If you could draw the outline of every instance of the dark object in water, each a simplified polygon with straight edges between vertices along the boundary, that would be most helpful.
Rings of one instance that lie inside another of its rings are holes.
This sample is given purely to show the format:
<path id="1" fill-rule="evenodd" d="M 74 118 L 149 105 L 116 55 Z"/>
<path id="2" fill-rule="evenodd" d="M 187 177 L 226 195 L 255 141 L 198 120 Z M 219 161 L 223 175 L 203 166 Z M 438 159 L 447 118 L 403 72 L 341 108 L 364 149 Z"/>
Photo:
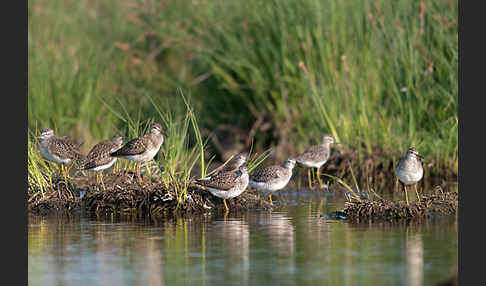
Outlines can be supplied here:
<path id="1" fill-rule="evenodd" d="M 320 218 L 329 219 L 344 220 L 348 219 L 347 218 L 346 214 L 342 211 L 336 211 L 336 212 L 329 214 L 325 214 L 320 216 Z"/>

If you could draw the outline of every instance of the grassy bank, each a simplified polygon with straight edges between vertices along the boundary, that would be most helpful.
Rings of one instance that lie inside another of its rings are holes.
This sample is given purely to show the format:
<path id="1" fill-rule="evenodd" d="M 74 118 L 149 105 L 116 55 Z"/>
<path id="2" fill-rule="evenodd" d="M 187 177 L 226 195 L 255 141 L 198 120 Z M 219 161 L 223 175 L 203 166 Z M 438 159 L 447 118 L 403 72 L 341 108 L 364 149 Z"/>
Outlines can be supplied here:
<path id="1" fill-rule="evenodd" d="M 174 124 L 182 124 L 173 130 L 183 153 L 199 148 L 197 137 L 186 138 L 181 134 L 187 131 L 185 106 L 177 90 L 181 88 L 196 112 L 202 140 L 208 139 L 208 152 L 224 158 L 223 149 L 248 147 L 253 140 L 255 150 L 262 151 L 273 146 L 275 160 L 301 152 L 307 146 L 318 142 L 321 133 L 329 133 L 365 155 L 380 150 L 393 150 L 398 156 L 413 144 L 439 172 L 444 166 L 457 172 L 458 136 L 458 66 L 457 1 L 339 1 L 335 0 L 233 1 L 111 1 L 35 0 L 28 3 L 28 100 L 29 134 L 33 135 L 41 128 L 50 127 L 62 135 L 69 135 L 85 142 L 82 148 L 86 152 L 97 142 L 120 132 L 128 139 L 134 137 L 147 119 L 163 120 L 169 116 Z M 29 181 L 43 180 L 31 175 L 30 169 L 43 167 L 30 147 L 35 144 L 31 136 L 29 143 Z M 177 153 L 169 154 L 168 166 L 181 159 Z M 188 170 L 196 156 L 183 164 Z"/>

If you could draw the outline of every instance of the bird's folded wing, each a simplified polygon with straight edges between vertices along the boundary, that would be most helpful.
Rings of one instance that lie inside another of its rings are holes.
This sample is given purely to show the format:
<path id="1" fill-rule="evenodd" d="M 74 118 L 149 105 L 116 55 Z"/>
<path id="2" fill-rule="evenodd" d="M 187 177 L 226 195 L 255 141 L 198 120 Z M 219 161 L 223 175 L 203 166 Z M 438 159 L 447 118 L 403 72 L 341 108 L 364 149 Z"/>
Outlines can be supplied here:
<path id="1" fill-rule="evenodd" d="M 239 175 L 235 172 L 223 172 L 225 173 L 220 173 L 216 176 L 211 177 L 208 179 L 202 179 L 196 180 L 196 183 L 202 186 L 207 187 L 214 188 L 222 190 L 228 190 L 234 187 L 236 181 Z"/>
<path id="2" fill-rule="evenodd" d="M 126 143 L 123 147 L 116 151 L 110 154 L 113 156 L 133 155 L 137 155 L 142 153 L 146 150 L 146 146 L 143 140 L 138 140 L 141 138 L 136 138 Z"/>

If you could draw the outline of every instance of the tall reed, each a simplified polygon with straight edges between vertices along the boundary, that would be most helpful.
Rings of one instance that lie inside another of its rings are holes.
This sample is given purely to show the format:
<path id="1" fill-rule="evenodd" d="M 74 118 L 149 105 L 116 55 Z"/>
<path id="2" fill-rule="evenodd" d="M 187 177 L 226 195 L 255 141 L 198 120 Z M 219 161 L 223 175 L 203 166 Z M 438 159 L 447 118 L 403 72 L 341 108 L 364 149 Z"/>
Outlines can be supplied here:
<path id="1" fill-rule="evenodd" d="M 433 167 L 446 166 L 457 171 L 458 137 L 458 66 L 457 1 L 342 1 L 336 0 L 206 1 L 122 2 L 53 0 L 29 2 L 28 75 L 29 79 L 28 100 L 29 128 L 49 126 L 67 135 L 85 140 L 84 151 L 101 139 L 111 137 L 113 132 L 124 130 L 127 137 L 138 134 L 139 122 L 160 115 L 155 106 L 165 105 L 175 108 L 180 102 L 176 92 L 180 88 L 190 95 L 193 113 L 201 114 L 196 123 L 189 117 L 193 129 L 197 122 L 199 131 L 212 130 L 225 123 L 253 133 L 258 152 L 274 147 L 276 157 L 287 157 L 319 141 L 321 133 L 330 133 L 343 142 L 368 154 L 377 148 L 396 150 L 397 156 L 413 145 L 427 158 L 437 163 Z M 206 164 L 200 148 L 212 142 L 202 138 L 194 138 L 199 150 L 198 164 Z"/>

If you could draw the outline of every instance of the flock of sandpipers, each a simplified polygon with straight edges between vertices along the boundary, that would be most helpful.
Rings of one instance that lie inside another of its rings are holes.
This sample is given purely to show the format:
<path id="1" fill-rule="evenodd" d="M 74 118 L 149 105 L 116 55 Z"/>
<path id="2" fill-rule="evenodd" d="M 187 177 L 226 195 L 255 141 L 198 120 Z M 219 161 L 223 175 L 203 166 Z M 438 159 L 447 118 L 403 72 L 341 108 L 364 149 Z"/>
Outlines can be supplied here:
<path id="1" fill-rule="evenodd" d="M 319 175 L 319 170 L 327 161 L 330 155 L 331 145 L 338 144 L 332 136 L 325 134 L 322 138 L 322 143 L 310 147 L 297 156 L 286 159 L 281 165 L 273 165 L 255 169 L 250 175 L 246 167 L 247 153 L 240 153 L 226 163 L 209 173 L 206 177 L 195 180 L 195 185 L 208 191 L 215 196 L 223 199 L 225 209 L 229 209 L 226 203 L 226 199 L 237 197 L 246 190 L 248 185 L 269 196 L 270 202 L 272 193 L 282 189 L 287 185 L 292 176 L 292 171 L 296 163 L 308 168 L 309 187 L 311 184 L 310 168 L 317 168 L 317 178 L 322 189 L 323 184 Z M 122 137 L 117 134 L 110 140 L 105 140 L 97 144 L 85 155 L 79 151 L 80 146 L 68 137 L 56 137 L 52 129 L 42 129 L 39 137 L 40 141 L 39 149 L 42 156 L 49 161 L 59 164 L 63 167 L 74 162 L 78 163 L 78 170 L 100 171 L 109 168 L 116 162 L 117 158 L 127 159 L 138 163 L 138 175 L 140 179 L 140 164 L 151 161 L 159 151 L 164 139 L 161 125 L 157 123 L 152 123 L 148 133 L 132 140 L 123 145 Z M 404 157 L 400 158 L 396 168 L 396 176 L 404 185 L 406 201 L 409 205 L 407 190 L 407 185 L 414 185 L 416 194 L 420 202 L 420 197 L 417 190 L 416 183 L 421 180 L 423 176 L 422 157 L 415 148 L 411 147 L 407 151 Z"/>

